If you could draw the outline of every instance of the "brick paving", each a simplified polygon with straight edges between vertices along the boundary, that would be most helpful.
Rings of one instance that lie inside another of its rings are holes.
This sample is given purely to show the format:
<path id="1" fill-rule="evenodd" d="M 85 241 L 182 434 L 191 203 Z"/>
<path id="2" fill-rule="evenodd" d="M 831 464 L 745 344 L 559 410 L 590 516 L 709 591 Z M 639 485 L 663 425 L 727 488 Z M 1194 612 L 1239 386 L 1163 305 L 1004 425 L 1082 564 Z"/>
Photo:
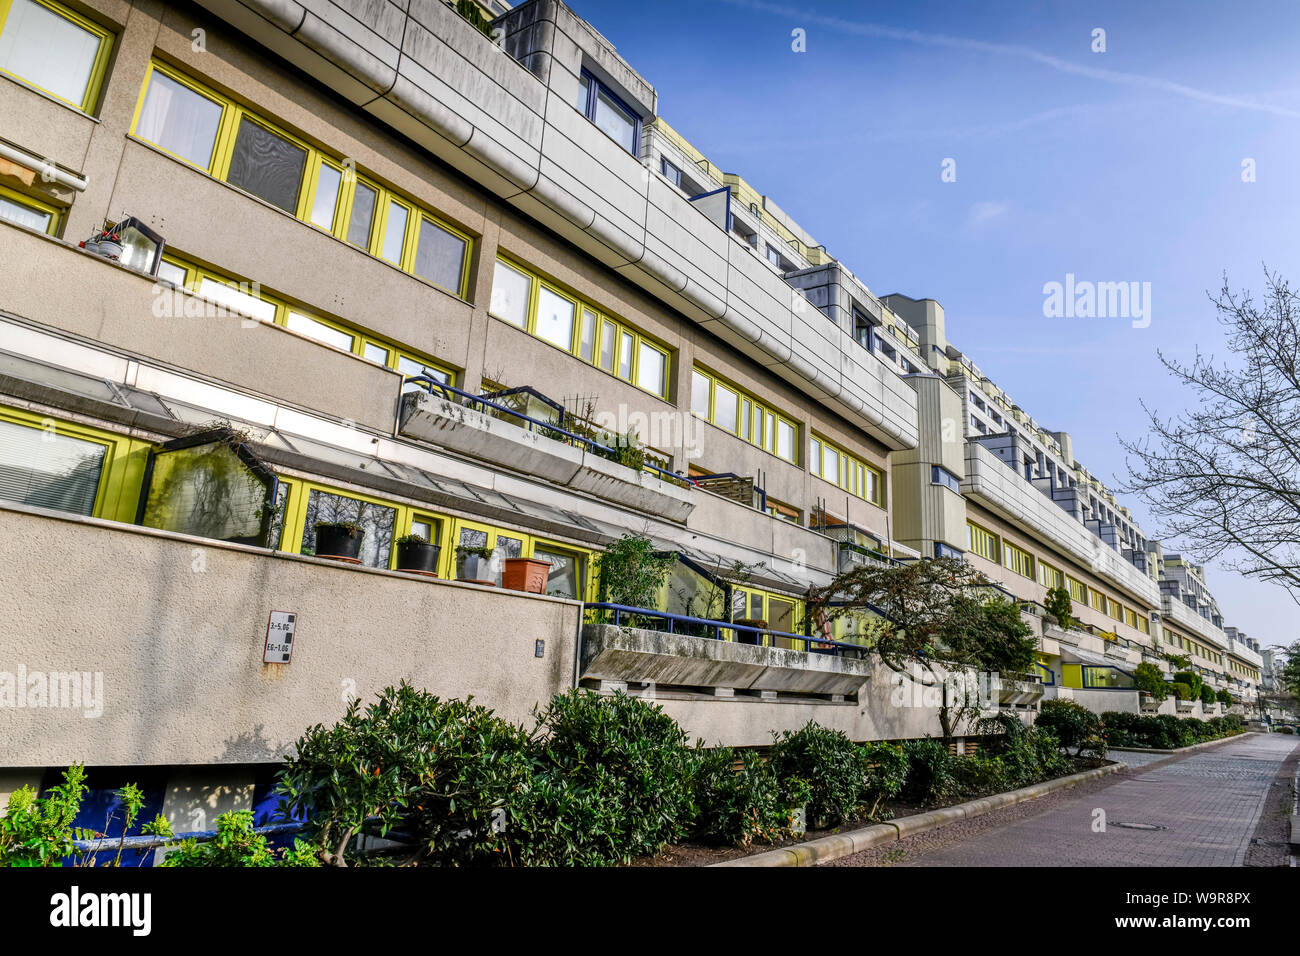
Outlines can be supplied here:
<path id="1" fill-rule="evenodd" d="M 1273 780 L 1298 744 L 1294 736 L 1249 734 L 1220 745 L 1183 756 L 1114 753 L 1131 768 L 1096 783 L 1055 794 L 826 864 L 833 866 L 1071 866 L 1242 866 Z M 1098 809 L 1105 811 L 1105 831 L 1093 832 Z"/>

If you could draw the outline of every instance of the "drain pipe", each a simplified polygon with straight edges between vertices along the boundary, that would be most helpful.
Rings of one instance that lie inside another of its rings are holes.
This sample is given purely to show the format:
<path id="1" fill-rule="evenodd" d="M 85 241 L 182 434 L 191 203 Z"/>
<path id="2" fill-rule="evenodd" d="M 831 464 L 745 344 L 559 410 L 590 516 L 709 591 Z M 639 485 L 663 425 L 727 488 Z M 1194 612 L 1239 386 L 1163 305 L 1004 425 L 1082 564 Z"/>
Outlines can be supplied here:
<path id="1" fill-rule="evenodd" d="M 577 689 L 580 681 L 581 657 L 583 638 L 583 624 L 585 616 L 586 603 L 584 599 L 578 603 L 579 610 L 577 617 L 576 637 L 574 647 L 575 653 L 572 682 L 572 689 Z"/>
<path id="2" fill-rule="evenodd" d="M 39 173 L 43 179 L 51 179 L 59 184 L 73 189 L 79 192 L 84 192 L 88 186 L 88 179 L 65 172 L 50 162 L 0 140 L 0 156 Z"/>

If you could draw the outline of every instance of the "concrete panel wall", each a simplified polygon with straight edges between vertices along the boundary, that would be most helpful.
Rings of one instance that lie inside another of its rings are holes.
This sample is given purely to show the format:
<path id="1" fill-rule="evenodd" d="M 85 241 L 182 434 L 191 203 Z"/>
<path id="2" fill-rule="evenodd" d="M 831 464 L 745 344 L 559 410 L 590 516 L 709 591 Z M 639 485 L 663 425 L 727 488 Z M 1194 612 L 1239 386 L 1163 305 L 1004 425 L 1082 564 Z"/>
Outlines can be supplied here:
<path id="1" fill-rule="evenodd" d="M 443 697 L 473 697 L 512 721 L 526 721 L 532 706 L 573 685 L 579 606 L 575 602 L 339 565 L 103 522 L 0 508 L 0 566 L 6 569 L 0 604 L 7 670 L 102 672 L 102 715 L 86 718 L 84 708 L 0 708 L 0 763 L 11 768 L 56 766 L 79 760 L 97 764 L 211 764 L 276 762 L 310 724 L 338 720 L 351 693 L 365 699 L 404 678 Z M 299 614 L 292 663 L 265 666 L 262 657 L 271 609 Z M 533 656 L 538 639 L 545 641 L 544 657 Z"/>

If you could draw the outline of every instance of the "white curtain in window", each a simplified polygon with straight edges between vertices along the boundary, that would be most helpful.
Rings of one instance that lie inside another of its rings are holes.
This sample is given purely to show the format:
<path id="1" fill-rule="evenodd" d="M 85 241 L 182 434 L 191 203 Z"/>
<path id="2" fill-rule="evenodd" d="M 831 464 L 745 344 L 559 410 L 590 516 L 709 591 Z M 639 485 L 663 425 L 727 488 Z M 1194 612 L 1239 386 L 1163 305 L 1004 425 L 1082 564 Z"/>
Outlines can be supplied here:
<path id="1" fill-rule="evenodd" d="M 55 426 L 43 430 L 0 420 L 0 499 L 87 515 L 92 513 L 106 450 L 105 445 L 61 435 Z"/>
<path id="2" fill-rule="evenodd" d="M 222 112 L 221 106 L 155 70 L 150 77 L 149 87 L 136 130 L 138 136 L 203 168 L 209 167 Z"/>
<path id="3" fill-rule="evenodd" d="M 44 232 L 49 228 L 50 215 L 40 210 L 29 207 L 4 197 L 0 197 L 0 218 L 18 225 Z"/>
<path id="4" fill-rule="evenodd" d="M 0 67 L 55 95 L 80 106 L 85 96 L 101 41 L 100 37 L 32 0 L 14 0 L 0 38 Z"/>

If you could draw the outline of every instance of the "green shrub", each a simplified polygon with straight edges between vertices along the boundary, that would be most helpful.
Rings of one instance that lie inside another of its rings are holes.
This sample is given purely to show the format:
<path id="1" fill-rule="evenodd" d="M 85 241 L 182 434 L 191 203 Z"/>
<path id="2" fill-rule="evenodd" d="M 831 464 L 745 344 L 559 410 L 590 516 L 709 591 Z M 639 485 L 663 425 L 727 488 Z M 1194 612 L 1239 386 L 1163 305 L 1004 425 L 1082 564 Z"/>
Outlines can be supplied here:
<path id="1" fill-rule="evenodd" d="M 269 847 L 266 837 L 255 832 L 253 824 L 254 816 L 251 810 L 237 810 L 220 815 L 217 819 L 217 833 L 214 839 L 204 842 L 188 839 L 181 842 L 179 848 L 165 857 L 161 866 L 168 867 L 319 867 L 321 863 L 316 849 L 311 843 L 295 837 L 293 848 L 281 850 L 279 856 Z"/>
<path id="2" fill-rule="evenodd" d="M 1186 682 L 1174 681 L 1168 685 L 1170 692 L 1178 701 L 1186 701 L 1192 699 L 1191 688 Z"/>
<path id="3" fill-rule="evenodd" d="M 1143 661 L 1137 665 L 1133 673 L 1134 685 L 1138 690 L 1149 692 L 1154 700 L 1161 701 L 1170 694 L 1162 670 L 1156 665 L 1148 661 Z"/>
<path id="4" fill-rule="evenodd" d="M 1054 699 L 1042 702 L 1036 726 L 1051 732 L 1064 748 L 1074 748 L 1076 758 L 1086 749 L 1104 756 L 1105 742 L 1100 718 L 1093 712 L 1071 700 L 1063 699 Z"/>
<path id="5" fill-rule="evenodd" d="M 980 751 L 973 755 L 958 758 L 953 761 L 953 772 L 957 787 L 962 795 L 972 797 L 1014 789 L 1018 786 L 1013 780 L 1013 776 L 1002 757 Z"/>
<path id="6" fill-rule="evenodd" d="M 774 742 L 768 758 L 778 779 L 784 781 L 794 778 L 807 781 L 811 789 L 806 808 L 809 828 L 834 826 L 853 817 L 861 804 L 866 778 L 866 769 L 859 749 L 844 733 L 810 722 L 796 732 L 773 733 Z"/>
<path id="7" fill-rule="evenodd" d="M 794 811 L 807 802 L 811 789 L 805 781 L 794 778 L 784 788 L 770 764 L 755 752 L 744 752 L 725 747 L 702 752 L 695 773 L 695 801 L 697 809 L 693 834 L 703 842 L 745 846 L 758 842 L 772 842 L 796 833 Z M 735 766 L 738 760 L 743 763 L 739 770 Z"/>
<path id="8" fill-rule="evenodd" d="M 925 804 L 947 799 L 960 791 L 954 764 L 955 760 L 942 742 L 931 738 L 903 742 L 903 749 L 908 759 L 908 769 L 902 796 L 910 802 Z"/>
<path id="9" fill-rule="evenodd" d="M 1216 692 L 1216 698 L 1218 702 L 1223 704 L 1227 707 L 1233 706 L 1235 702 L 1233 697 L 1229 691 L 1225 689 L 1221 689 Z"/>
<path id="10" fill-rule="evenodd" d="M 606 696 L 579 689 L 555 697 L 544 712 L 537 713 L 538 737 L 533 747 L 534 763 L 544 780 L 526 791 L 525 807 L 516 822 L 510 810 L 522 854 L 532 859 L 543 858 L 555 864 L 571 864 L 605 854 L 608 862 L 626 862 L 635 856 L 652 853 L 684 838 L 695 816 L 693 778 L 699 754 L 687 745 L 685 732 L 660 707 L 622 693 Z M 557 811 L 572 803 L 590 823 L 588 828 L 579 819 L 563 844 L 555 842 L 554 829 L 544 814 L 538 816 L 536 801 Z M 550 831 L 540 843 L 531 842 L 530 830 L 539 826 Z"/>
<path id="11" fill-rule="evenodd" d="M 1207 685 L 1202 685 L 1200 692 L 1200 699 L 1203 705 L 1210 706 L 1216 703 L 1217 697 L 1214 689 Z"/>
<path id="12" fill-rule="evenodd" d="M 986 785 L 977 787 L 980 792 L 991 791 L 1000 781 L 1002 789 L 1015 789 L 1064 773 L 1071 769 L 1071 761 L 1061 752 L 1059 739 L 1048 729 L 1028 726 L 1016 714 L 1002 713 L 993 717 L 980 720 L 976 726 L 981 736 L 981 746 L 974 759 L 984 757 L 997 758 L 998 766 L 971 772 L 982 773 L 987 777 Z M 957 761 L 959 767 L 971 759 Z"/>
<path id="13" fill-rule="evenodd" d="M 1049 614 L 1056 618 L 1061 628 L 1067 630 L 1076 629 L 1079 625 L 1079 621 L 1074 617 L 1072 601 L 1068 590 L 1060 585 L 1047 590 L 1044 601 L 1044 606 Z"/>
<path id="14" fill-rule="evenodd" d="M 492 816 L 529 777 L 528 737 L 523 731 L 468 700 L 443 700 L 404 682 L 397 688 L 387 687 L 363 712 L 355 699 L 342 719 L 331 728 L 314 725 L 299 741 L 280 774 L 281 813 L 306 818 L 304 837 L 315 846 L 323 862 L 341 866 L 357 862 L 346 852 L 353 837 L 364 832 L 382 836 L 394 828 L 413 835 L 416 848 L 409 862 L 465 863 L 501 852 L 501 840 L 492 828 Z"/>
<path id="15" fill-rule="evenodd" d="M 873 820 L 880 819 L 881 804 L 900 795 L 906 784 L 909 762 L 905 749 L 897 744 L 886 742 L 871 742 L 863 745 L 859 750 L 859 759 L 864 771 L 864 776 L 861 803 L 866 817 Z"/>
<path id="16" fill-rule="evenodd" d="M 1186 699 L 1196 700 L 1201 698 L 1201 689 L 1203 685 L 1203 679 L 1199 673 L 1189 670 L 1182 670 L 1173 675 L 1174 682 L 1184 684 L 1188 687 L 1189 695 Z"/>
<path id="17" fill-rule="evenodd" d="M 1288 725 L 1279 725 L 1274 728 L 1274 732 L 1290 735 L 1296 732 L 1294 728 Z"/>

